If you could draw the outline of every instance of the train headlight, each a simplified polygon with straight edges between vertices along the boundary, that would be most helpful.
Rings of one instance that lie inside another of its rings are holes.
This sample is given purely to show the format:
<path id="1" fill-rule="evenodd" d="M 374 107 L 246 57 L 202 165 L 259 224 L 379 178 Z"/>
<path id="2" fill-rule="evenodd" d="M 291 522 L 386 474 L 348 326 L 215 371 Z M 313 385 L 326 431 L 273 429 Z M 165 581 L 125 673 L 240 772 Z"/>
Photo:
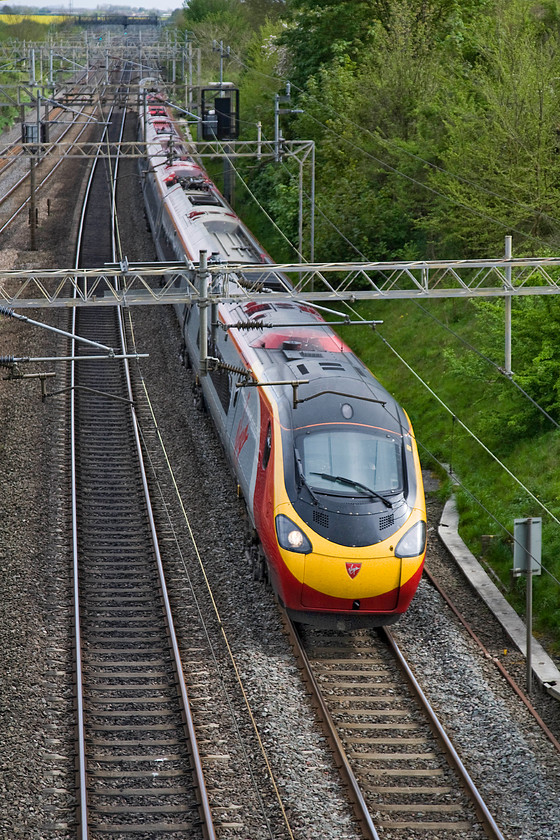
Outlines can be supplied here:
<path id="1" fill-rule="evenodd" d="M 279 544 L 283 549 L 295 552 L 307 554 L 312 551 L 312 546 L 310 541 L 304 533 L 286 516 L 281 514 L 276 517 L 275 524 Z"/>
<path id="2" fill-rule="evenodd" d="M 426 546 L 426 523 L 423 521 L 419 521 L 401 538 L 395 549 L 395 556 L 399 558 L 415 557 L 423 553 Z"/>

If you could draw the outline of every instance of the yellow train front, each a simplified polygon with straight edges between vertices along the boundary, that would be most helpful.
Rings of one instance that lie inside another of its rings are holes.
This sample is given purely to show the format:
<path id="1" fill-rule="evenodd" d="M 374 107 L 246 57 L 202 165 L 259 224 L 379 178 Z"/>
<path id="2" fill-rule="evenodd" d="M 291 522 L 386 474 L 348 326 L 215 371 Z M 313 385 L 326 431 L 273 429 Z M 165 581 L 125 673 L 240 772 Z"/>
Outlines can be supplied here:
<path id="1" fill-rule="evenodd" d="M 260 398 L 260 454 L 253 499 L 253 517 L 268 564 L 272 585 L 290 616 L 299 622 L 338 627 L 378 626 L 394 623 L 410 604 L 422 574 L 426 545 L 426 513 L 421 471 L 413 432 L 407 414 L 355 356 L 343 345 L 336 354 L 319 349 L 304 349 L 292 340 L 282 348 L 282 365 L 269 367 L 263 380 L 299 381 L 295 390 L 289 385 L 262 387 Z"/>

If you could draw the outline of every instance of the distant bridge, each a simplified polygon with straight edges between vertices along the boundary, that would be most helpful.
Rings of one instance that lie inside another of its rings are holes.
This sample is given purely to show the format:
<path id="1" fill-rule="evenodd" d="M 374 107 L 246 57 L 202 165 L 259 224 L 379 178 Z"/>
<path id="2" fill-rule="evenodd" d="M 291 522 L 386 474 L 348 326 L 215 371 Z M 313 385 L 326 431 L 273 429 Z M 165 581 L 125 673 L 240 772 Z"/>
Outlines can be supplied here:
<path id="1" fill-rule="evenodd" d="M 91 15 L 76 15 L 66 16 L 66 19 L 74 22 L 78 25 L 85 26 L 98 26 L 102 25 L 119 26 L 126 28 L 133 26 L 157 26 L 162 23 L 162 18 L 156 15 L 135 15 L 113 14 L 95 14 Z"/>

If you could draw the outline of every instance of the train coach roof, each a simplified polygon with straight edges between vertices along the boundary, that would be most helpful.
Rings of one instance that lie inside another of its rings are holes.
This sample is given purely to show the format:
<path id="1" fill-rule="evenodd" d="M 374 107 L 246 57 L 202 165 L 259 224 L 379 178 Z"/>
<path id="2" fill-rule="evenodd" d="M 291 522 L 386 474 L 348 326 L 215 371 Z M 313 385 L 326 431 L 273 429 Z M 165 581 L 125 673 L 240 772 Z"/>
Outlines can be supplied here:
<path id="1" fill-rule="evenodd" d="M 284 411 L 281 411 L 283 425 L 294 430 L 331 423 L 338 424 L 350 424 L 375 427 L 400 436 L 405 432 L 408 426 L 404 412 L 389 394 L 374 380 L 367 386 L 363 380 L 332 376 L 314 380 L 297 388 L 297 405 L 293 406 L 291 386 L 286 387 Z"/>
<path id="2" fill-rule="evenodd" d="M 234 319 L 241 325 L 246 336 L 244 340 L 253 347 L 274 350 L 283 350 L 329 352 L 341 352 L 349 349 L 314 308 L 304 303 L 285 301 L 251 301 L 241 304 L 235 304 L 230 310 L 230 323 L 235 328 Z M 267 281 L 267 273 L 263 271 L 263 281 Z"/>
<path id="3" fill-rule="evenodd" d="M 401 435 L 408 429 L 409 424 L 405 413 L 392 396 L 374 377 L 358 358 L 351 352 L 317 353 L 296 352 L 283 350 L 279 352 L 259 351 L 258 355 L 265 364 L 266 378 L 272 382 L 297 382 L 296 397 L 297 402 L 294 408 L 294 390 L 291 384 L 275 387 L 282 425 L 293 429 L 327 423 L 352 423 L 377 427 Z"/>

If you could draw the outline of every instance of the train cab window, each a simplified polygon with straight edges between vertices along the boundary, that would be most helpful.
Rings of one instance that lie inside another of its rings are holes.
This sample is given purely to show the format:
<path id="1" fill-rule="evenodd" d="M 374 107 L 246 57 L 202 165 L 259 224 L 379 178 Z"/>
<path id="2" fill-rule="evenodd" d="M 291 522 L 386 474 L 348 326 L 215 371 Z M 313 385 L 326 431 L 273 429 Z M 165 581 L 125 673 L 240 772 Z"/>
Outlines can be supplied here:
<path id="1" fill-rule="evenodd" d="M 253 316 L 257 313 L 271 310 L 272 306 L 267 303 L 263 303 L 251 302 L 244 305 L 244 310 L 249 317 Z"/>
<path id="2" fill-rule="evenodd" d="M 264 444 L 263 448 L 262 461 L 262 468 L 265 469 L 267 468 L 270 458 L 272 447 L 272 438 L 271 425 L 269 421 L 268 425 Z"/>
<path id="3" fill-rule="evenodd" d="M 389 493 L 401 490 L 403 486 L 402 465 L 402 441 L 399 436 L 378 430 L 360 430 L 334 426 L 329 429 L 304 433 L 296 443 L 301 456 L 303 473 L 309 485 L 323 493 L 337 495 L 359 495 L 357 484 L 380 493 Z M 348 481 L 336 481 L 337 477 Z M 351 482 L 355 482 L 356 486 L 352 487 Z"/>

